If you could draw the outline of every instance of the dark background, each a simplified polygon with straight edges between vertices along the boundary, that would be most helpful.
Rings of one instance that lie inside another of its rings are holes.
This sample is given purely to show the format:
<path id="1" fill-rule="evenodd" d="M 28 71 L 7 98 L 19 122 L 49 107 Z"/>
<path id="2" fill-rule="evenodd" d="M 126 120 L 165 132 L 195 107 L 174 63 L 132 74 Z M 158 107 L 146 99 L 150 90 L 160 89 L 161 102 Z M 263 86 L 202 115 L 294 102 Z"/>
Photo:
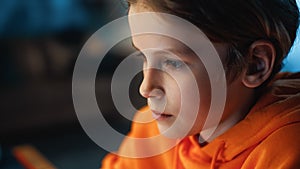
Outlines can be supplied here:
<path id="1" fill-rule="evenodd" d="M 12 155 L 13 146 L 29 144 L 35 147 L 58 168 L 66 169 L 93 168 L 99 168 L 102 159 L 106 152 L 98 146 L 88 137 L 79 124 L 72 102 L 72 75 L 75 62 L 82 47 L 89 37 L 106 23 L 126 14 L 126 5 L 118 0 L 28 0 L 24 1 L 16 0 L 1 0 L 0 5 L 0 112 L 0 169 L 15 169 L 22 168 Z M 115 109 L 110 96 L 110 82 L 113 71 L 127 54 L 133 51 L 130 44 L 130 40 L 125 40 L 110 51 L 103 61 L 103 66 L 98 71 L 96 90 L 98 104 L 109 123 L 117 130 L 125 134 L 129 131 L 130 122 L 119 115 Z M 141 107 L 144 103 L 136 92 L 132 92 L 131 97 L 133 103 L 137 108 Z M 139 74 L 131 85 L 131 90 L 136 91 L 141 77 Z"/>
<path id="2" fill-rule="evenodd" d="M 81 128 L 75 113 L 72 100 L 72 75 L 75 62 L 84 43 L 93 33 L 106 23 L 126 14 L 126 6 L 118 0 L 1 0 L 0 5 L 0 103 L 0 169 L 15 169 L 22 168 L 15 160 L 11 152 L 12 148 L 17 145 L 30 144 L 34 146 L 58 168 L 66 169 L 93 168 L 99 168 L 102 159 L 106 152 L 94 143 Z M 99 69 L 96 85 L 96 93 L 99 106 L 109 123 L 118 131 L 127 134 L 131 122 L 120 116 L 115 109 L 110 96 L 110 83 L 113 72 L 123 58 L 133 51 L 128 38 L 112 49 L 103 60 L 103 66 Z M 299 37 L 287 60 L 283 71 L 291 71 L 295 72 L 300 70 L 299 43 Z M 146 103 L 137 92 L 141 77 L 140 73 L 131 84 L 131 100 L 135 107 L 139 108 Z"/>

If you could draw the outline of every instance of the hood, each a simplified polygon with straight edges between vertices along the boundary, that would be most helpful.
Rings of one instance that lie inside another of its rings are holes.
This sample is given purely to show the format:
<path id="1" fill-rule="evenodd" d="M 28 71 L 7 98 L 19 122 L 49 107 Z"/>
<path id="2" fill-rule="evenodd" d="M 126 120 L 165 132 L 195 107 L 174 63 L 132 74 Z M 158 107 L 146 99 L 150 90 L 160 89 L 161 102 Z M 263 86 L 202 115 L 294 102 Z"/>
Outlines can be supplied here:
<path id="1" fill-rule="evenodd" d="M 266 88 L 260 98 L 245 118 L 233 127 L 204 147 L 200 148 L 197 137 L 193 136 L 184 139 L 179 147 L 184 150 L 188 157 L 192 159 L 191 162 L 196 164 L 199 159 L 206 161 L 213 167 L 217 161 L 222 163 L 223 162 L 230 161 L 235 158 L 241 153 L 245 153 L 249 154 L 255 147 L 257 145 L 276 130 L 287 125 L 300 122 L 300 73 L 294 74 L 284 73 L 278 75 Z M 185 155 L 180 156 L 184 157 Z"/>

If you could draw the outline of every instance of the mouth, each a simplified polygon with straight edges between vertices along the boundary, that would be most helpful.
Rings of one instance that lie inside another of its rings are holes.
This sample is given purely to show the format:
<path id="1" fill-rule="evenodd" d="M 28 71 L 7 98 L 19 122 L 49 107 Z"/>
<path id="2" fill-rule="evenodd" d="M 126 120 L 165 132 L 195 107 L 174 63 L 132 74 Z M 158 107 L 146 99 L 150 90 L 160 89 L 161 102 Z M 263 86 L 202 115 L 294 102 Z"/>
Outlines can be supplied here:
<path id="1" fill-rule="evenodd" d="M 169 118 L 173 117 L 173 115 L 164 113 L 163 112 L 159 112 L 154 110 L 150 110 L 152 111 L 152 114 L 153 118 L 159 121 L 161 121 L 169 119 Z"/>

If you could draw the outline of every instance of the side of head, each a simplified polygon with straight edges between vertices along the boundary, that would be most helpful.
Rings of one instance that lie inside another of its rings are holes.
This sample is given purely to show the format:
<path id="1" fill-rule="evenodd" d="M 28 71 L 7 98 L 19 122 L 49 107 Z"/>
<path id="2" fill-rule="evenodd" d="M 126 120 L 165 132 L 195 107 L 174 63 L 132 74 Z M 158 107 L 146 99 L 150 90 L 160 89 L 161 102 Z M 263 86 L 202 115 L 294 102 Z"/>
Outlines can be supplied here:
<path id="1" fill-rule="evenodd" d="M 186 0 L 129 0 L 130 7 L 129 11 L 129 15 L 141 12 L 162 12 L 172 14 L 187 20 L 198 27 L 207 36 L 214 46 L 219 55 L 220 59 L 223 63 L 227 77 L 227 84 L 225 106 L 224 110 L 219 110 L 222 115 L 221 124 L 236 115 L 234 123 L 243 118 L 249 111 L 257 99 L 258 89 L 268 83 L 281 68 L 282 61 L 289 51 L 295 39 L 298 26 L 298 18 L 299 12 L 295 0 Z M 189 135 L 201 132 L 205 129 L 204 123 L 210 109 L 212 95 L 210 91 L 211 85 L 204 65 L 197 56 L 193 56 L 186 48 L 176 43 L 172 39 L 156 35 L 144 35 L 131 38 L 135 47 L 142 51 L 152 47 L 162 51 L 172 49 L 180 59 L 170 57 L 165 53 L 159 56 L 154 52 L 144 53 L 144 79 L 141 85 L 140 90 L 141 95 L 146 98 L 154 116 L 161 117 L 157 120 L 160 131 L 167 131 L 171 126 L 175 129 L 169 132 L 176 135 L 180 130 L 193 123 L 193 126 Z M 200 107 L 197 113 L 196 121 L 190 113 L 189 108 L 195 107 L 194 98 L 188 96 L 184 97 L 183 94 L 196 92 L 190 85 L 192 80 L 196 80 L 198 85 L 198 90 L 201 95 L 200 103 Z M 143 23 L 138 22 L 132 23 L 129 16 L 129 26 L 133 28 Z M 192 72 L 195 77 L 187 76 L 185 64 Z M 164 67 L 166 71 L 160 71 L 154 68 L 158 65 Z M 218 122 L 213 122 L 210 127 L 217 125 Z M 175 120 L 179 121 L 179 125 L 175 125 Z M 182 104 L 185 100 L 187 104 Z"/>

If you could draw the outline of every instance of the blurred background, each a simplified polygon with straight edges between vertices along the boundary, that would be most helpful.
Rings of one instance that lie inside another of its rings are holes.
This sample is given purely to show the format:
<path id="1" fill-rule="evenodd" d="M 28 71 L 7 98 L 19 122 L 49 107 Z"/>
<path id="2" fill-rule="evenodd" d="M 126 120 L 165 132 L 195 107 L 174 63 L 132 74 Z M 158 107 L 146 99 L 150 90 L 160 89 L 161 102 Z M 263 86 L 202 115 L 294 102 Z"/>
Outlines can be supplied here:
<path id="1" fill-rule="evenodd" d="M 29 144 L 35 147 L 52 163 L 58 168 L 66 169 L 93 168 L 99 168 L 102 159 L 106 152 L 96 145 L 83 131 L 75 114 L 72 101 L 72 75 L 75 61 L 84 43 L 94 32 L 110 21 L 126 14 L 126 5 L 119 0 L 28 0 L 24 1 L 16 0 L 1 0 L 0 5 L 0 102 L 0 169 L 15 169 L 22 168 L 12 154 L 13 147 L 17 145 Z M 125 134 L 129 131 L 130 122 L 119 115 L 114 107 L 110 96 L 110 85 L 112 73 L 125 56 L 133 51 L 128 38 L 114 47 L 103 61 L 103 65 L 98 72 L 98 80 L 96 84 L 96 92 L 99 106 L 108 121 L 119 131 Z M 286 60 L 283 71 L 300 72 L 300 39 L 299 36 L 290 54 Z M 138 74 L 130 86 L 131 93 L 130 98 L 136 108 L 140 108 L 146 102 L 138 95 L 138 86 L 142 76 Z"/>
<path id="2" fill-rule="evenodd" d="M 16 0 L 1 0 L 0 5 L 0 102 L 0 169 L 14 169 L 23 168 L 13 156 L 12 150 L 16 145 L 30 144 L 36 148 L 52 163 L 58 168 L 66 169 L 99 168 L 103 157 L 107 153 L 99 147 L 85 134 L 80 125 L 74 111 L 72 99 L 72 75 L 75 61 L 82 47 L 89 37 L 97 30 L 107 23 L 126 14 L 126 5 L 119 0 L 28 0 L 24 1 Z M 116 111 L 109 96 L 111 76 L 115 68 L 122 59 L 122 55 L 132 51 L 129 40 L 125 40 L 112 49 L 103 60 L 104 64 L 98 72 L 98 80 L 96 84 L 97 99 L 102 112 L 106 112 L 107 120 L 113 123 L 118 120 L 114 127 L 121 132 L 125 133 L 129 130 L 130 122 L 126 120 L 116 113 L 110 113 Z M 131 88 L 138 87 L 132 83 Z M 144 104 L 142 100 L 137 106 Z M 136 92 L 133 98 L 138 96 Z"/>

